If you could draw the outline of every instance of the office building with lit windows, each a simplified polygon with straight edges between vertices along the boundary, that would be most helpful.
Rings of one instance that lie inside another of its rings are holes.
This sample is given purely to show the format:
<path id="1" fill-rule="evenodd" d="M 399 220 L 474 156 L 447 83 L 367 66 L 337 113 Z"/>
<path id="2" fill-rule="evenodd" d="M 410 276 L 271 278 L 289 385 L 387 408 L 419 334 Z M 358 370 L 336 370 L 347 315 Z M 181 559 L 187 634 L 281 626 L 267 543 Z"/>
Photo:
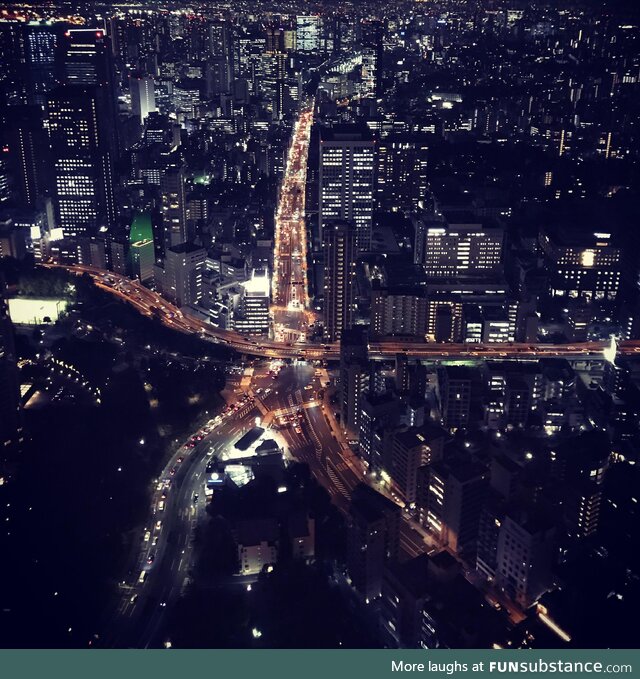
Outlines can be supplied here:
<path id="1" fill-rule="evenodd" d="M 67 85 L 97 85 L 111 87 L 113 79 L 113 67 L 110 40 L 102 29 L 96 28 L 71 28 L 64 33 L 61 41 L 64 57 L 64 80 Z"/>
<path id="2" fill-rule="evenodd" d="M 234 329 L 242 334 L 264 336 L 268 335 L 270 327 L 269 311 L 270 307 L 270 278 L 267 269 L 253 269 L 250 279 L 241 284 L 242 294 L 238 311 L 234 318 Z"/>
<path id="3" fill-rule="evenodd" d="M 431 222 L 424 226 L 419 223 L 415 224 L 416 232 L 416 252 L 420 252 L 421 261 L 415 262 L 423 265 L 425 273 L 430 278 L 484 278 L 497 276 L 501 273 L 504 232 L 500 227 L 486 227 L 467 219 L 463 215 L 464 222 L 459 222 L 460 216 L 454 215 L 448 222 L 443 221 L 438 227 Z"/>
<path id="4" fill-rule="evenodd" d="M 320 51 L 322 44 L 322 36 L 323 18 L 318 15 L 300 15 L 296 17 L 296 49 L 300 52 L 310 53 Z"/>
<path id="5" fill-rule="evenodd" d="M 37 105 L 41 109 L 45 107 L 47 95 L 56 85 L 56 73 L 57 51 L 60 40 L 60 26 L 48 21 L 32 21 L 25 26 L 25 53 L 27 69 L 27 100 L 29 104 Z"/>
<path id="6" fill-rule="evenodd" d="M 489 475 L 487 469 L 481 464 L 461 456 L 455 456 L 421 467 L 419 474 L 418 504 L 420 519 L 424 526 L 433 533 L 443 546 L 447 546 L 454 553 L 463 554 L 474 549 L 477 541 L 480 514 L 489 486 Z"/>
<path id="7" fill-rule="evenodd" d="M 360 424 L 362 415 L 361 400 L 370 387 L 371 370 L 368 358 L 367 335 L 363 327 L 355 327 L 344 331 L 341 339 L 340 350 L 340 422 L 342 428 L 350 439 L 356 440 L 360 434 Z"/>
<path id="8" fill-rule="evenodd" d="M 162 198 L 161 211 L 162 215 L 163 241 L 165 248 L 170 248 L 192 240 L 192 234 L 190 228 L 190 223 L 187 217 L 187 202 L 185 190 L 185 171 L 183 165 L 169 167 L 163 174 L 160 181 L 160 187 Z"/>
<path id="9" fill-rule="evenodd" d="M 622 251 L 615 243 L 612 234 L 605 231 L 591 234 L 575 233 L 568 229 L 542 230 L 539 239 L 540 245 L 544 253 L 549 273 L 549 296 L 586 304 L 603 304 L 615 302 L 620 288 L 622 269 Z"/>
<path id="10" fill-rule="evenodd" d="M 497 566 L 495 576 L 496 583 L 510 598 L 526 608 L 536 601 L 551 585 L 553 563 L 556 545 L 556 530 L 553 523 L 539 511 L 530 511 L 520 508 L 509 510 L 500 524 L 497 545 Z"/>
<path id="11" fill-rule="evenodd" d="M 76 237 L 84 235 L 95 235 L 101 227 L 111 227 L 116 221 L 116 207 L 114 197 L 113 156 L 108 105 L 104 97 L 105 93 L 98 88 L 75 85 L 56 88 L 48 97 L 49 132 L 53 167 L 53 188 L 57 211 L 57 224 L 63 231 L 65 237 Z"/>
<path id="12" fill-rule="evenodd" d="M 374 188 L 375 142 L 367 126 L 356 125 L 341 125 L 330 128 L 324 128 L 320 130 L 319 177 L 319 239 L 321 243 L 324 228 L 328 222 L 336 219 L 352 221 L 355 226 L 357 253 L 369 251 L 371 240 Z"/>
<path id="13" fill-rule="evenodd" d="M 402 499 L 408 504 L 414 503 L 417 497 L 418 471 L 420 467 L 434 463 L 442 457 L 446 435 L 445 430 L 435 424 L 424 425 L 394 432 L 389 438 L 390 456 L 390 463 L 388 471 Z"/>
<path id="14" fill-rule="evenodd" d="M 206 252 L 203 248 L 188 243 L 184 243 L 167 249 L 165 253 L 163 281 L 162 285 L 163 293 L 172 303 L 179 307 L 197 304 L 203 297 L 203 275 L 205 267 Z"/>
<path id="15" fill-rule="evenodd" d="M 344 330 L 351 326 L 354 312 L 354 287 L 356 271 L 355 248 L 355 230 L 353 224 L 346 221 L 335 221 L 326 225 L 323 235 L 324 275 L 324 322 L 325 336 L 328 341 L 334 341 L 340 339 Z"/>
<path id="16" fill-rule="evenodd" d="M 118 119 L 116 99 L 116 78 L 110 37 L 100 28 L 80 28 L 74 27 L 65 31 L 59 41 L 62 57 L 60 84 L 70 86 L 96 87 L 101 103 L 101 115 L 105 139 L 105 143 L 109 146 L 112 157 L 116 158 L 118 151 Z"/>
<path id="17" fill-rule="evenodd" d="M 380 209 L 393 211 L 400 210 L 414 211 L 422 207 L 428 190 L 427 170 L 428 148 L 427 141 L 413 136 L 391 135 L 383 138 L 378 142 L 376 164 L 376 203 Z"/>

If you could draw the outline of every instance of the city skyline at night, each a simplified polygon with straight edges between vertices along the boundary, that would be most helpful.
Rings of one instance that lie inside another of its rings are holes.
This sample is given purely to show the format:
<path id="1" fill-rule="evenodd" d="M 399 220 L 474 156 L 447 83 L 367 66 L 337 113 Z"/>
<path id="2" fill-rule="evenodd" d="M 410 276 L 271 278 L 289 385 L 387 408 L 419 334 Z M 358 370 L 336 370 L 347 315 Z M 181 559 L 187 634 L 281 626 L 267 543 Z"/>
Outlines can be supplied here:
<path id="1" fill-rule="evenodd" d="M 640 278 L 639 233 L 640 9 L 633 2 L 523 2 L 519 0 L 398 0 L 391 3 L 261 2 L 10 4 L 0 15 L 0 533 L 5 587 L 0 599 L 0 645 L 7 648 L 167 648 L 563 649 L 638 648 L 635 614 L 640 603 Z"/>

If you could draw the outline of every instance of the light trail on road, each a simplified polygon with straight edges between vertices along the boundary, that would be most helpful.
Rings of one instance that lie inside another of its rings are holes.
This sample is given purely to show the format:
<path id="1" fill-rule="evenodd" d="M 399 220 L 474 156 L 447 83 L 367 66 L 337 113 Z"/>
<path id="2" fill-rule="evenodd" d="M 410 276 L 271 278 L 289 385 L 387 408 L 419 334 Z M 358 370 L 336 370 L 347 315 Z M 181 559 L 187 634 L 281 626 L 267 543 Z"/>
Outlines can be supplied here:
<path id="1" fill-rule="evenodd" d="M 257 340 L 229 330 L 220 330 L 197 318 L 187 316 L 157 293 L 146 288 L 138 282 L 115 273 L 81 265 L 43 264 L 50 268 L 62 268 L 78 275 L 88 274 L 97 286 L 127 302 L 144 315 L 157 318 L 168 327 L 187 334 L 196 334 L 205 339 L 247 355 L 276 359 L 337 360 L 340 356 L 340 343 L 319 344 L 306 341 L 290 346 L 275 340 Z M 604 341 L 574 342 L 558 344 L 526 343 L 496 343 L 492 344 L 458 343 L 443 343 L 400 340 L 394 336 L 372 341 L 368 344 L 369 357 L 373 359 L 388 359 L 404 353 L 407 358 L 438 361 L 445 360 L 480 360 L 563 358 L 591 360 L 604 360 L 605 354 L 611 359 L 611 343 Z M 640 340 L 622 340 L 617 347 L 617 353 L 625 355 L 640 355 Z"/>
<path id="2" fill-rule="evenodd" d="M 276 339 L 283 341 L 288 339 L 296 341 L 304 337 L 305 324 L 311 320 L 309 314 L 304 312 L 309 308 L 307 261 L 307 241 L 305 215 L 305 197 L 308 150 L 313 119 L 313 104 L 310 102 L 303 106 L 294 128 L 279 198 L 275 221 L 274 269 L 272 283 L 272 309 Z"/>

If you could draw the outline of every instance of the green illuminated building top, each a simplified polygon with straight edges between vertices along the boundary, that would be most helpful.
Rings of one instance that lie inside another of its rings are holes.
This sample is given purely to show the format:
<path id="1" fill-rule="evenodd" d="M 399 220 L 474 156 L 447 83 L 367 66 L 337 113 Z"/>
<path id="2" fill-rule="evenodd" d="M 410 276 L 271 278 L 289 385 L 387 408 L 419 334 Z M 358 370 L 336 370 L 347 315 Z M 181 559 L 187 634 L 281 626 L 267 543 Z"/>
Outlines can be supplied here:
<path id="1" fill-rule="evenodd" d="M 132 222 L 129 237 L 129 241 L 132 245 L 140 242 L 153 240 L 153 234 L 151 217 L 149 213 L 143 212 L 141 213 L 137 213 Z"/>

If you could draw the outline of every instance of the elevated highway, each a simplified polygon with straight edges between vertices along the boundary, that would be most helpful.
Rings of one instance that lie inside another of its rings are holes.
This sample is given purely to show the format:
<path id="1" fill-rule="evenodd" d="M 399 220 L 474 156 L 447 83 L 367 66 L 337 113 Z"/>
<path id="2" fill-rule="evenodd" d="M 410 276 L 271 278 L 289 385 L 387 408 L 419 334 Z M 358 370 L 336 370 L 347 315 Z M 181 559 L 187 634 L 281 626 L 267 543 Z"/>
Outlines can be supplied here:
<path id="1" fill-rule="evenodd" d="M 340 350 L 339 343 L 321 344 L 306 342 L 289 343 L 275 340 L 253 339 L 228 330 L 220 330 L 197 318 L 185 314 L 158 294 L 144 287 L 138 282 L 121 275 L 81 265 L 70 266 L 46 264 L 47 267 L 64 269 L 78 275 L 88 274 L 98 287 L 129 303 L 141 313 L 150 317 L 155 316 L 166 326 L 188 334 L 197 334 L 205 339 L 247 355 L 270 358 L 297 358 L 307 360 L 335 360 L 339 358 Z M 395 337 L 372 341 L 369 345 L 369 356 L 374 359 L 394 358 L 399 353 L 413 359 L 430 360 L 483 360 L 555 358 L 582 359 L 593 359 L 604 358 L 605 352 L 610 352 L 610 342 L 575 342 L 564 344 L 521 343 L 499 344 L 448 344 L 401 340 Z M 618 353 L 625 355 L 640 355 L 640 340 L 622 341 L 617 348 Z"/>

